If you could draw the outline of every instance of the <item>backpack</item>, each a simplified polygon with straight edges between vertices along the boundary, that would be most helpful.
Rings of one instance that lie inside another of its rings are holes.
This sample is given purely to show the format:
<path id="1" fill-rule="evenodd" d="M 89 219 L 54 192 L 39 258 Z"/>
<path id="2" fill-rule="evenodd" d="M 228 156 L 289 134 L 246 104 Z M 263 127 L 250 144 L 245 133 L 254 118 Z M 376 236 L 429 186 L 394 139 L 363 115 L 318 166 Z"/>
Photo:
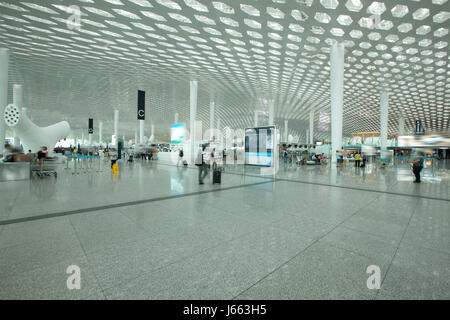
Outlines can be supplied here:
<path id="1" fill-rule="evenodd" d="M 183 157 L 184 154 L 182 149 L 179 154 L 180 157 Z"/>

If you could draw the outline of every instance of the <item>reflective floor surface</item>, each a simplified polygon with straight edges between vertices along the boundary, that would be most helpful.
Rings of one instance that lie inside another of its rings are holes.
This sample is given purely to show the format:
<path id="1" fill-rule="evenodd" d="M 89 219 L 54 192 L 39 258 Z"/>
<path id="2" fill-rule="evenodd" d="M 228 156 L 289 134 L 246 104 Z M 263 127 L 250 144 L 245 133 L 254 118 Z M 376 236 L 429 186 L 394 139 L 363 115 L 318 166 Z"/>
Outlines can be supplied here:
<path id="1" fill-rule="evenodd" d="M 406 164 L 383 169 L 371 165 L 364 169 L 356 169 L 352 166 L 337 169 L 329 166 L 281 166 L 275 176 L 261 176 L 257 170 L 240 166 L 226 166 L 221 185 L 211 184 L 211 173 L 204 185 L 198 185 L 198 171 L 196 167 L 178 167 L 163 157 L 157 161 L 137 161 L 133 164 L 122 164 L 119 175 L 111 175 L 108 163 L 73 175 L 71 169 L 60 168 L 58 178 L 26 181 L 0 182 L 0 196 L 3 204 L 0 216 L 0 299 L 450 299 L 450 165 L 444 162 L 423 171 L 421 184 L 413 184 L 413 175 Z M 66 269 L 73 264 L 81 269 L 81 289 L 68 290 Z M 381 289 L 369 289 L 367 284 L 377 283 L 367 270 L 370 265 L 380 269 Z"/>

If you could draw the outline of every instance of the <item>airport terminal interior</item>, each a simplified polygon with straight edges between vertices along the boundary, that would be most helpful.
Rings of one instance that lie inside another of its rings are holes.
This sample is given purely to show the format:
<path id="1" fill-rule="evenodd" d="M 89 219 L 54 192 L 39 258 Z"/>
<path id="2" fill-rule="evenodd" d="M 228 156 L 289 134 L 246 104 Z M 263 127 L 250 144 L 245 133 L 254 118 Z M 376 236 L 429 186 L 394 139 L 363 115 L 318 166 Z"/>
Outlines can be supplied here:
<path id="1" fill-rule="evenodd" d="M 450 300 L 450 98 L 449 37 L 450 0 L 0 0 L 0 140 L 0 300 L 24 299 L 273 300 Z"/>

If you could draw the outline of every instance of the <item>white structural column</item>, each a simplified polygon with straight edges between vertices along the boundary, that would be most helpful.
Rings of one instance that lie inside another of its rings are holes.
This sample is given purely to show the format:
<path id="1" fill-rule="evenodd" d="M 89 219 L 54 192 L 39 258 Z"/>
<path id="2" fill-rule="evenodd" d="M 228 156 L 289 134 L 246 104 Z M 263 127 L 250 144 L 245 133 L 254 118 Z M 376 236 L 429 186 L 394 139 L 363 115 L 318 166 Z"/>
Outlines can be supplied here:
<path id="1" fill-rule="evenodd" d="M 99 121 L 99 145 L 103 144 L 102 143 L 103 126 L 103 121 Z"/>
<path id="2" fill-rule="evenodd" d="M 139 143 L 142 144 L 144 143 L 144 134 L 145 120 L 139 120 L 140 129 L 139 132 Z"/>
<path id="3" fill-rule="evenodd" d="M 288 119 L 284 120 L 284 136 L 283 138 L 284 142 L 288 142 L 288 120 L 286 120 Z"/>
<path id="4" fill-rule="evenodd" d="M 274 103 L 275 103 L 274 99 L 271 99 L 269 102 L 269 115 L 268 124 L 269 126 L 273 126 L 274 124 Z"/>
<path id="5" fill-rule="evenodd" d="M 136 126 L 135 127 L 135 131 L 134 135 L 135 145 L 138 145 L 138 130 Z"/>
<path id="6" fill-rule="evenodd" d="M 306 136 L 306 144 L 309 144 L 309 131 L 310 133 L 309 129 L 307 129 L 305 134 Z"/>
<path id="7" fill-rule="evenodd" d="M 388 92 L 386 91 L 382 91 L 380 95 L 380 146 L 381 150 L 386 150 L 387 146 L 387 140 L 388 118 Z"/>
<path id="8" fill-rule="evenodd" d="M 314 111 L 310 111 L 309 118 L 309 144 L 314 144 Z"/>
<path id="9" fill-rule="evenodd" d="M 174 120 L 174 124 L 177 124 L 179 120 L 179 114 L 177 113 L 175 113 Z"/>
<path id="10" fill-rule="evenodd" d="M 196 134 L 195 129 L 195 125 L 197 110 L 197 102 L 198 86 L 198 82 L 195 80 L 191 80 L 190 83 L 190 147 L 191 159 L 191 163 L 194 163 L 195 158 Z"/>
<path id="11" fill-rule="evenodd" d="M 19 110 L 22 110 L 23 106 L 23 86 L 18 84 L 14 84 L 13 87 L 13 104 L 17 106 Z M 20 148 L 20 140 L 18 136 L 17 137 L 16 132 L 14 129 L 14 146 L 18 148 L 19 146 Z M 25 150 L 26 153 L 29 150 Z"/>
<path id="12" fill-rule="evenodd" d="M 117 144 L 118 136 L 118 132 L 119 114 L 119 110 L 115 110 L 114 113 L 114 133 L 112 141 L 112 145 L 116 145 Z"/>
<path id="13" fill-rule="evenodd" d="M 400 136 L 404 135 L 404 131 L 405 119 L 402 115 L 399 119 L 398 127 L 399 127 L 398 131 L 398 135 Z"/>
<path id="14" fill-rule="evenodd" d="M 92 144 L 92 138 L 93 134 L 89 133 L 89 143 L 88 141 L 90 147 Z"/>
<path id="15" fill-rule="evenodd" d="M 152 124 L 151 127 L 151 133 L 150 140 L 152 143 L 155 139 L 154 134 L 154 124 Z"/>
<path id="16" fill-rule="evenodd" d="M 212 140 L 214 135 L 213 131 L 215 128 L 214 122 L 215 112 L 215 103 L 216 102 L 212 101 L 210 103 L 210 135 L 209 139 Z"/>
<path id="17" fill-rule="evenodd" d="M 258 127 L 258 110 L 254 110 L 254 127 Z"/>
<path id="18" fill-rule="evenodd" d="M 6 128 L 6 124 L 4 120 L 4 114 L 5 108 L 7 104 L 8 84 L 9 57 L 9 50 L 5 48 L 0 48 L 0 156 L 2 156 L 4 149 L 4 144 Z"/>
<path id="19" fill-rule="evenodd" d="M 332 158 L 332 162 L 336 163 L 337 158 L 336 151 L 342 149 L 342 139 L 343 117 L 343 101 L 344 79 L 344 43 L 336 43 L 331 46 L 330 61 L 331 66 L 330 79 L 331 103 L 331 132 L 332 148 L 331 152 Z"/>

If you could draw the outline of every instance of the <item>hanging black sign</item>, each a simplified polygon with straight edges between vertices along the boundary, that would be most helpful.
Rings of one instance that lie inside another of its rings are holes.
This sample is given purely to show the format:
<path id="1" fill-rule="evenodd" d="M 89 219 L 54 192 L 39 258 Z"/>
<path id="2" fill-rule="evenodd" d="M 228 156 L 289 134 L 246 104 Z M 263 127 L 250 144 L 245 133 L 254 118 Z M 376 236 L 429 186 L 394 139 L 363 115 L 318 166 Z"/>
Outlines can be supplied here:
<path id="1" fill-rule="evenodd" d="M 138 90 L 138 98 L 137 115 L 137 119 L 140 120 L 145 120 L 145 91 Z"/>
<path id="2" fill-rule="evenodd" d="M 93 124 L 93 118 L 89 118 L 88 125 L 88 132 L 89 134 L 93 134 L 94 133 Z"/>

